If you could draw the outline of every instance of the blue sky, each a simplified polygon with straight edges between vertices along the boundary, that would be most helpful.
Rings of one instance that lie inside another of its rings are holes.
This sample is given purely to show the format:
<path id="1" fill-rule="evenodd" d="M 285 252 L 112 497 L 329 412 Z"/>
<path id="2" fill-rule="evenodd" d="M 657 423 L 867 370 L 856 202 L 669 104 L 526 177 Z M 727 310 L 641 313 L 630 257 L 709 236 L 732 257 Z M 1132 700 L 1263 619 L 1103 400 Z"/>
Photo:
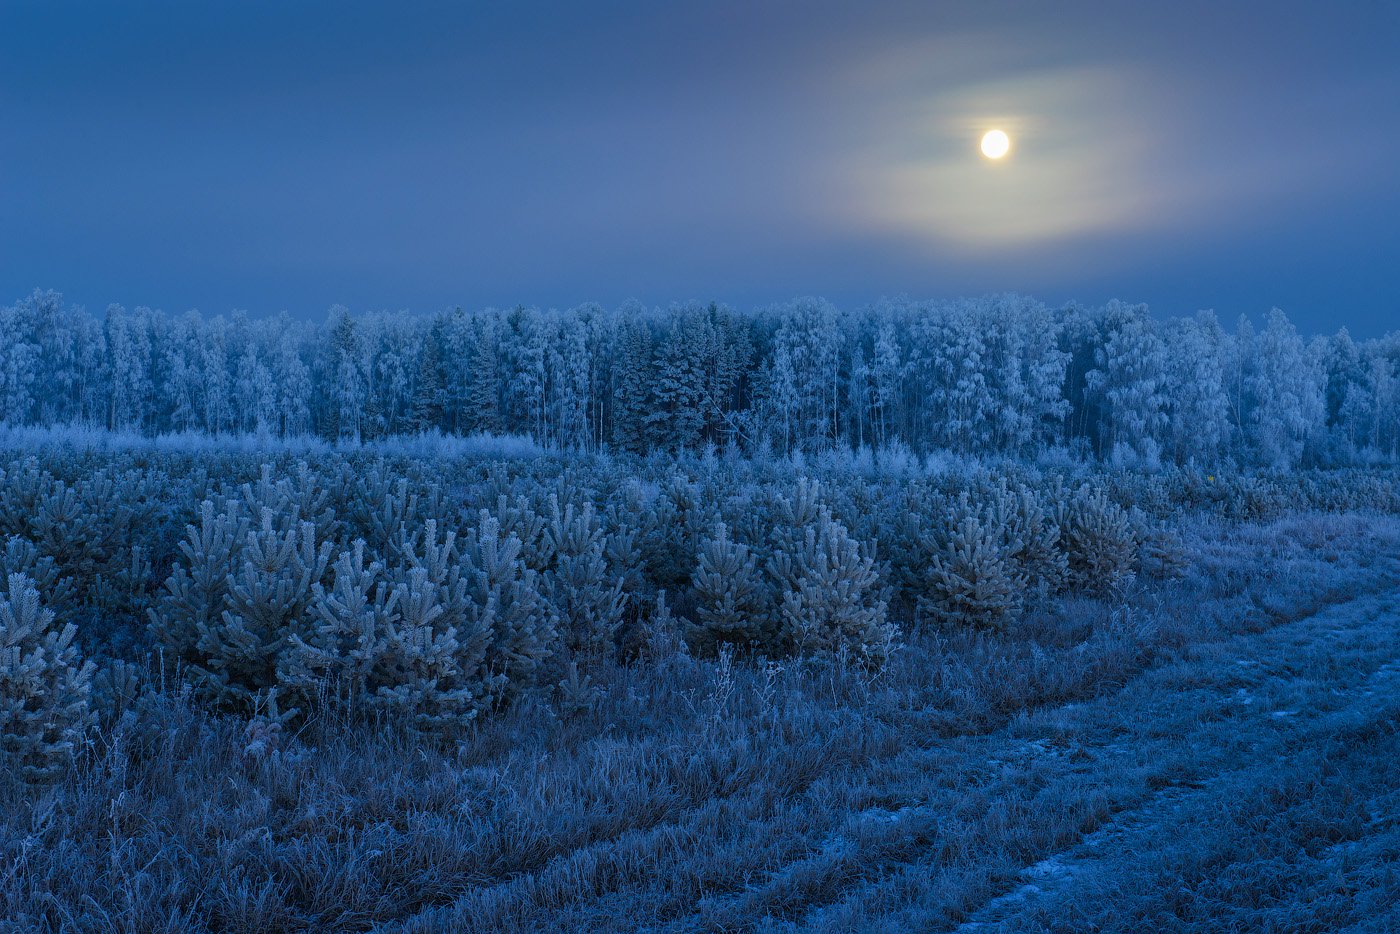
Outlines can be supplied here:
<path id="1" fill-rule="evenodd" d="M 852 308 L 890 293 L 929 298 L 1015 289 L 1054 301 L 1146 300 L 1162 315 L 1214 308 L 1226 318 L 1282 306 L 1304 329 L 1377 334 L 1400 325 L 1400 6 L 1383 2 L 1108 4 L 729 2 L 704 3 L 84 3 L 55 1 L 0 3 L 0 296 L 9 301 L 39 285 L 97 310 L 109 303 L 321 317 L 330 304 L 425 311 L 461 306 L 715 299 L 744 307 L 815 293 Z M 1013 135 L 1011 157 L 992 165 L 976 154 L 977 136 L 995 124 Z"/>

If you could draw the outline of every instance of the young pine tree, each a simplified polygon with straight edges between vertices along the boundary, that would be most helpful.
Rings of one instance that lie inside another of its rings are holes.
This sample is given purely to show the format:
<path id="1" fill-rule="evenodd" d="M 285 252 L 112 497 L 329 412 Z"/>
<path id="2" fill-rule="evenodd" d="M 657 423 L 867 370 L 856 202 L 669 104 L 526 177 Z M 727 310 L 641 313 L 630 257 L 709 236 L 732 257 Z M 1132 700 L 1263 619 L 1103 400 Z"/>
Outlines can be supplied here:
<path id="1" fill-rule="evenodd" d="M 897 628 L 887 620 L 888 596 L 881 584 L 875 562 L 823 506 L 815 519 L 802 529 L 801 536 L 792 546 L 775 554 L 769 561 L 769 573 L 778 586 L 781 624 L 801 651 L 832 655 L 845 651 L 860 664 L 878 668 L 888 657 L 897 634 Z"/>
<path id="2" fill-rule="evenodd" d="M 750 649 L 774 649 L 777 635 L 776 619 L 764 598 L 764 586 L 757 564 L 749 548 L 733 541 L 726 525 L 719 523 L 713 537 L 704 542 L 692 580 L 699 623 L 689 628 L 690 641 L 703 651 L 708 651 L 721 644 L 731 644 Z"/>
<path id="3" fill-rule="evenodd" d="M 946 625 L 996 630 L 1003 630 L 1020 612 L 1027 578 L 1004 540 L 1002 530 L 984 522 L 971 510 L 963 509 L 949 516 L 948 527 L 939 534 L 927 566 L 927 581 L 918 599 L 919 610 Z"/>
<path id="4" fill-rule="evenodd" d="M 53 612 L 42 605 L 38 592 L 23 574 L 10 574 L 0 590 L 0 766 L 0 771 L 15 775 L 23 781 L 37 783 L 54 779 L 69 763 L 94 719 L 88 705 L 93 664 L 82 661 L 73 640 L 77 630 L 71 622 L 57 627 Z"/>
<path id="5" fill-rule="evenodd" d="M 544 580 L 544 586 L 562 627 L 566 647 L 572 654 L 593 658 L 608 657 L 614 652 L 625 609 L 625 598 L 620 581 L 612 575 L 605 557 L 606 539 L 592 505 L 586 502 L 577 510 L 571 502 L 561 508 L 557 497 L 551 496 L 551 518 L 544 534 L 544 545 L 553 558 Z"/>

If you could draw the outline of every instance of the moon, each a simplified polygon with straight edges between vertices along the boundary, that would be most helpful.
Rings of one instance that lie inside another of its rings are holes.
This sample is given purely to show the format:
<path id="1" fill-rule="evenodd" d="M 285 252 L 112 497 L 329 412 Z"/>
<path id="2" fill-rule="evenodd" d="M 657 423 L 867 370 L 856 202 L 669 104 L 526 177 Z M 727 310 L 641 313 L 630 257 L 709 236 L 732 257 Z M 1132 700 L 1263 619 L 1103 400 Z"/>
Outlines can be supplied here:
<path id="1" fill-rule="evenodd" d="M 999 129 L 993 129 L 983 135 L 980 146 L 982 154 L 987 158 L 995 160 L 1000 159 L 1006 155 L 1010 147 L 1010 140 L 1006 133 Z"/>

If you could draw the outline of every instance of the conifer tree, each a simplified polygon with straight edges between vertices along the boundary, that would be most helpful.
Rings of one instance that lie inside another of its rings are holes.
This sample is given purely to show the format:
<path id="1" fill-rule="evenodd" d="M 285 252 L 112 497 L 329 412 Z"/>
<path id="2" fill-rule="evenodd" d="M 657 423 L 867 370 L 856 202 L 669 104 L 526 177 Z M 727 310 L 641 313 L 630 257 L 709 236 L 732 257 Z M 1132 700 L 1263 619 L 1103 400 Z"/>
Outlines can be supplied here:
<path id="1" fill-rule="evenodd" d="M 329 406 L 329 425 L 331 437 L 340 440 L 359 440 L 362 434 L 367 398 L 366 376 L 359 333 L 354 320 L 343 306 L 335 306 L 331 312 L 330 340 L 327 378 L 330 384 L 326 387 Z"/>
<path id="2" fill-rule="evenodd" d="M 673 319 L 670 330 L 657 352 L 650 410 L 646 416 L 647 434 L 653 444 L 672 451 L 692 449 L 699 443 L 704 427 L 705 374 L 703 368 L 706 337 L 703 333 L 703 324 L 696 321 L 692 312 L 686 316 Z"/>
<path id="3" fill-rule="evenodd" d="M 523 559 L 520 539 L 504 530 L 493 516 L 484 510 L 479 514 L 477 526 L 467 534 L 462 544 L 462 554 L 469 571 L 468 595 L 473 604 L 471 612 L 488 624 L 492 634 L 487 670 L 504 673 L 503 699 L 508 698 L 536 678 L 539 668 L 556 651 L 560 620 L 543 595 L 543 587 L 536 573 Z"/>
<path id="4" fill-rule="evenodd" d="M 832 510 L 820 502 L 820 486 L 801 478 L 793 497 L 781 497 L 777 504 L 777 524 L 771 536 L 771 552 L 765 566 L 778 610 L 777 645 L 822 653 L 849 653 L 862 664 L 878 667 L 887 659 L 898 629 L 888 621 L 889 593 L 881 583 L 875 561 L 832 515 Z"/>
<path id="5" fill-rule="evenodd" d="M 1028 579 L 1017 563 L 1000 530 L 983 523 L 973 511 L 964 509 L 949 514 L 947 527 L 938 534 L 927 565 L 928 581 L 918 599 L 919 610 L 944 624 L 996 630 L 1004 629 L 1020 612 Z"/>
<path id="6" fill-rule="evenodd" d="M 248 713 L 278 686 L 278 669 L 294 635 L 305 635 L 316 587 L 324 580 L 331 552 L 333 523 L 316 509 L 317 498 L 303 477 L 300 489 L 289 480 L 274 482 L 265 468 L 260 482 L 243 488 L 240 498 L 227 499 L 219 513 L 208 500 L 203 504 L 200 527 L 189 526 L 181 549 L 185 557 L 166 581 L 164 594 L 150 614 L 150 633 L 169 654 L 167 664 L 179 664 L 201 692 L 223 706 Z M 292 705 L 282 705 L 286 717 L 298 712 Z"/>
<path id="7" fill-rule="evenodd" d="M 379 561 L 366 561 L 364 542 L 358 541 L 334 563 L 331 587 L 317 587 L 309 630 L 292 636 L 279 666 L 280 687 L 304 705 L 330 694 L 345 701 L 352 711 L 385 714 L 431 732 L 451 732 L 532 682 L 537 668 L 553 650 L 554 622 L 530 572 L 520 560 L 520 540 L 501 533 L 495 518 L 483 513 L 478 526 L 460 538 L 429 520 L 396 550 L 405 557 L 402 564 L 392 568 Z"/>
<path id="8" fill-rule="evenodd" d="M 440 352 L 441 341 L 440 330 L 435 327 L 425 336 L 419 357 L 411 407 L 410 421 L 415 431 L 424 432 L 441 428 L 445 420 L 446 397 Z"/>
<path id="9" fill-rule="evenodd" d="M 52 780 L 70 763 L 94 717 L 88 706 L 93 665 L 82 660 L 73 642 L 77 628 L 71 623 L 56 626 L 54 613 L 42 605 L 38 592 L 26 575 L 10 574 L 0 589 L 0 766 L 0 771 L 34 783 Z"/>
<path id="10" fill-rule="evenodd" d="M 65 576 L 53 558 L 42 554 L 33 542 L 22 536 L 14 535 L 4 539 L 0 554 L 0 581 L 5 581 L 13 574 L 23 574 L 44 597 L 46 604 L 58 610 L 70 610 L 77 604 L 79 595 L 71 577 Z"/>
<path id="11" fill-rule="evenodd" d="M 526 434 L 539 441 L 546 441 L 546 379 L 547 336 L 538 310 L 517 305 L 508 316 L 502 339 L 502 350 L 508 370 L 505 396 L 504 427 L 514 433 Z"/>
<path id="12" fill-rule="evenodd" d="M 651 337 L 648 323 L 641 317 L 643 310 L 635 304 L 621 325 L 613 402 L 612 441 L 624 450 L 633 453 L 645 453 L 650 443 L 650 434 L 647 420 L 652 402 L 653 366 Z"/>
<path id="13" fill-rule="evenodd" d="M 471 348 L 470 377 L 469 389 L 463 412 L 463 424 L 466 430 L 473 432 L 496 433 L 503 429 L 501 417 L 500 398 L 501 375 L 495 332 L 489 318 L 484 317 L 476 319 L 477 329 Z"/>
<path id="14" fill-rule="evenodd" d="M 867 554 L 825 506 L 819 506 L 815 517 L 800 527 L 801 533 L 790 535 L 788 545 L 775 552 L 768 562 L 768 571 L 775 584 L 784 634 L 800 651 L 834 655 L 845 651 L 862 664 L 877 667 L 887 659 L 898 629 L 888 621 L 888 595 L 881 583 L 873 557 Z"/>
<path id="15" fill-rule="evenodd" d="M 315 523 L 273 516 L 272 510 L 263 507 L 257 529 L 250 531 L 228 582 L 228 594 L 218 622 L 206 630 L 197 649 L 204 658 L 190 667 L 199 684 L 217 701 L 236 708 L 248 707 L 260 692 L 277 688 L 277 667 L 291 637 L 304 631 L 316 584 L 320 583 L 327 569 L 332 543 L 317 540 Z M 288 715 L 296 711 L 283 704 Z"/>
<path id="16" fill-rule="evenodd" d="M 606 539 L 593 506 L 586 501 L 577 510 L 572 502 L 560 507 L 557 496 L 550 495 L 551 516 L 544 533 L 544 544 L 552 558 L 543 583 L 562 630 L 565 647 L 573 654 L 590 658 L 610 657 L 614 653 L 625 607 L 625 598 L 620 581 L 611 575 L 605 556 Z"/>
<path id="17" fill-rule="evenodd" d="M 1101 492 L 1083 484 L 1071 493 L 1059 495 L 1057 522 L 1061 549 L 1065 552 L 1070 583 L 1077 589 L 1094 593 L 1109 593 L 1130 583 L 1135 575 L 1139 544 L 1136 528 L 1129 513 Z"/>
<path id="18" fill-rule="evenodd" d="M 382 561 L 366 559 L 364 539 L 356 539 L 349 550 L 341 552 L 331 567 L 331 586 L 316 585 L 311 611 L 311 620 L 305 632 L 292 632 L 288 648 L 278 662 L 278 685 L 300 699 L 327 697 L 344 704 L 352 711 L 368 705 L 367 695 L 375 689 L 371 673 L 378 656 L 380 636 L 394 624 L 398 611 L 399 591 L 392 586 Z"/>
<path id="19" fill-rule="evenodd" d="M 719 522 L 712 537 L 703 543 L 692 582 L 695 593 L 698 624 L 690 628 L 690 640 L 708 652 L 718 644 L 733 644 L 742 648 L 777 649 L 777 628 L 772 606 L 764 600 L 764 587 L 757 563 L 749 548 L 733 541 L 726 526 Z"/>
<path id="20" fill-rule="evenodd" d="M 460 725 L 490 705 L 492 698 L 502 693 L 507 677 L 503 672 L 488 670 L 487 661 L 493 635 L 491 619 L 483 617 L 469 595 L 470 573 L 459 558 L 453 531 L 439 537 L 436 522 L 428 521 L 407 550 L 411 559 L 395 583 L 395 612 L 385 616 L 366 650 L 369 663 L 367 701 L 372 708 L 410 717 L 419 728 L 438 731 Z"/>

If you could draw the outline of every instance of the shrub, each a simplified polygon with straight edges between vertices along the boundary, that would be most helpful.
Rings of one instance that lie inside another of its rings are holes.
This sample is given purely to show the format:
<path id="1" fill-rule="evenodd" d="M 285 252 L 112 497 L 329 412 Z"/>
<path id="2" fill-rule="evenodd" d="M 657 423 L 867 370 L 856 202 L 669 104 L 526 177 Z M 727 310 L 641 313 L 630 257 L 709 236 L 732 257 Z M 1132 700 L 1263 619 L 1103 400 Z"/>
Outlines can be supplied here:
<path id="1" fill-rule="evenodd" d="M 1141 541 L 1139 563 L 1144 572 L 1159 579 L 1179 578 L 1187 569 L 1191 563 L 1185 544 L 1177 533 L 1169 528 L 1154 526 L 1144 529 L 1140 534 Z"/>
<path id="2" fill-rule="evenodd" d="M 93 665 L 82 660 L 73 642 L 76 631 L 72 623 L 56 626 L 54 613 L 42 605 L 31 580 L 19 573 L 8 575 L 4 591 L 0 593 L 0 760 L 8 772 L 29 783 L 53 780 L 71 761 L 93 719 L 89 704 Z"/>

